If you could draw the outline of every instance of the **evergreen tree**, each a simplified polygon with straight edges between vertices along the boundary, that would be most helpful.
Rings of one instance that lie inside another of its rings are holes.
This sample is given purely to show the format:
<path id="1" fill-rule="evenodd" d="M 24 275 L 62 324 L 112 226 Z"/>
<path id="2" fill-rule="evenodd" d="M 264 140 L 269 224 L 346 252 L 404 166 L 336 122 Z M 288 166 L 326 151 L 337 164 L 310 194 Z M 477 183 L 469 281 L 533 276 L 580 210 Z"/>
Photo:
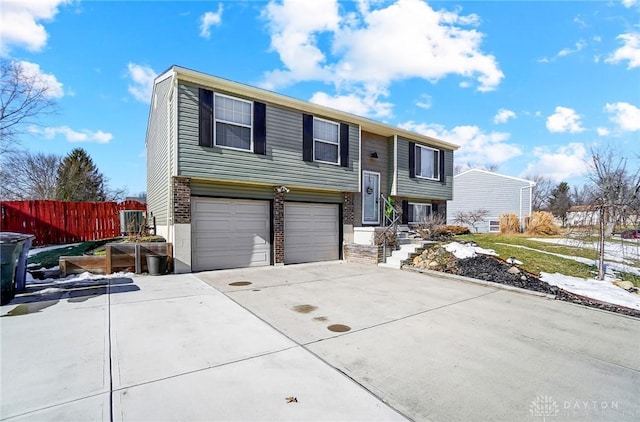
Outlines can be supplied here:
<path id="1" fill-rule="evenodd" d="M 76 148 L 69 153 L 63 160 L 58 170 L 57 179 L 56 199 L 70 201 L 104 201 L 106 198 L 106 193 L 104 176 L 102 175 L 84 149 L 80 148 Z"/>
<path id="2" fill-rule="evenodd" d="M 566 224 L 567 213 L 572 204 L 570 193 L 570 189 L 569 185 L 565 182 L 561 182 L 552 190 L 550 199 L 549 200 L 549 206 L 551 211 L 553 215 L 559 217 L 562 221 L 562 225 L 565 226 Z"/>

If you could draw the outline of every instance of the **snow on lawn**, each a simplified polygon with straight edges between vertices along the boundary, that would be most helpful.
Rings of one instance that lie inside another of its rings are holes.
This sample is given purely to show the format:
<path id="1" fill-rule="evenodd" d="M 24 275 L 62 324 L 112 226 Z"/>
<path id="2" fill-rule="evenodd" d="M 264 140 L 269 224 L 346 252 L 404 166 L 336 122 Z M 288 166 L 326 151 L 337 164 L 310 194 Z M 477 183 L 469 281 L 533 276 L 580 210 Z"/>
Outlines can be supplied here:
<path id="1" fill-rule="evenodd" d="M 640 260 L 640 242 L 625 239 L 624 241 L 616 242 L 605 241 L 605 260 L 616 261 L 626 263 L 631 263 L 628 259 Z M 588 241 L 580 239 L 560 238 L 530 238 L 530 240 L 546 243 L 550 243 L 574 247 L 586 248 L 598 250 L 598 241 Z"/>
<path id="2" fill-rule="evenodd" d="M 56 292 L 62 289 L 53 286 L 57 285 L 64 285 L 63 288 L 75 287 L 91 286 L 104 279 L 123 278 L 127 278 L 135 276 L 135 274 L 128 272 L 119 272 L 106 275 L 101 275 L 85 272 L 80 274 L 70 275 L 64 278 L 51 278 L 40 280 L 33 278 L 30 273 L 27 273 L 26 280 L 26 286 L 51 285 L 52 287 L 37 291 L 37 293 L 42 294 Z"/>
<path id="3" fill-rule="evenodd" d="M 598 261 L 587 258 L 560 254 L 536 249 L 520 245 L 516 245 L 504 243 L 497 243 L 499 244 L 522 249 L 525 249 L 558 257 L 571 260 L 592 266 L 598 266 Z M 605 261 L 605 270 L 608 269 L 615 271 L 628 273 L 640 276 L 640 268 L 617 262 Z"/>
<path id="4" fill-rule="evenodd" d="M 480 247 L 476 246 L 472 246 L 467 244 L 462 244 L 457 242 L 453 242 L 445 245 L 445 250 L 453 254 L 456 258 L 461 259 L 470 258 L 480 254 L 498 256 L 498 254 L 494 250 L 488 249 L 484 249 Z"/>
<path id="5" fill-rule="evenodd" d="M 606 280 L 586 279 L 561 274 L 557 273 L 553 274 L 542 272 L 540 279 L 552 285 L 557 286 L 569 292 L 604 302 L 640 310 L 640 295 L 630 293 L 612 283 L 614 275 L 612 271 L 622 271 L 640 275 L 640 269 L 623 264 L 610 262 L 606 264 Z M 445 245 L 445 249 L 460 259 L 470 258 L 480 254 L 484 254 L 498 256 L 495 251 L 456 242 Z M 586 258 L 570 256 L 547 252 L 519 245 L 507 245 L 531 250 L 573 260 L 595 266 L 596 261 Z"/>
<path id="6" fill-rule="evenodd" d="M 67 248 L 71 248 L 79 245 L 82 243 L 73 243 L 75 244 L 56 245 L 41 247 L 33 248 L 28 251 L 28 257 L 31 257 L 40 253 L 57 249 Z"/>
<path id="7" fill-rule="evenodd" d="M 634 309 L 640 310 L 640 295 L 630 293 L 612 284 L 610 279 L 601 281 L 594 279 L 585 279 L 561 274 L 557 273 L 553 274 L 541 272 L 541 280 L 570 292 L 604 302 L 623 306 Z"/>

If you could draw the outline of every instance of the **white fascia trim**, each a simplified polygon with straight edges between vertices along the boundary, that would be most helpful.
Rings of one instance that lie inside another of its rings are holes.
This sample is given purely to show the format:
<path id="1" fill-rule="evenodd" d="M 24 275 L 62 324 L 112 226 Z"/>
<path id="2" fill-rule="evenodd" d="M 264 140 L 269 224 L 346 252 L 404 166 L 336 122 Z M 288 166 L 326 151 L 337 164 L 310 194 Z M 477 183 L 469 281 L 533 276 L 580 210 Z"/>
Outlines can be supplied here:
<path id="1" fill-rule="evenodd" d="M 359 149 L 358 158 L 358 192 L 362 192 L 362 129 L 360 125 L 358 127 L 358 151 Z"/>
<path id="2" fill-rule="evenodd" d="M 537 184 L 534 182 L 529 180 L 501 174 L 481 169 L 470 169 L 456 175 L 454 175 L 454 179 L 459 177 L 468 174 L 466 173 L 477 172 L 492 175 L 522 182 L 526 183 L 530 186 L 534 186 Z"/>
<path id="3" fill-rule="evenodd" d="M 397 135 L 394 135 L 393 140 L 394 147 L 393 160 L 393 180 L 392 184 L 391 195 L 397 195 L 398 168 L 398 144 Z"/>

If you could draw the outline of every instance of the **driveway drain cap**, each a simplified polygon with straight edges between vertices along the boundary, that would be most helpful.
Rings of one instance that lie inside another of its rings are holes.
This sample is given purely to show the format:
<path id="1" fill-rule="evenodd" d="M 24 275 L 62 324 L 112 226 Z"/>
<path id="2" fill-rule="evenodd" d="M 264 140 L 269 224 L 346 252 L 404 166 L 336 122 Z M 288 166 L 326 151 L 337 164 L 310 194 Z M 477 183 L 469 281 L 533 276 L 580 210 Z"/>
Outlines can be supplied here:
<path id="1" fill-rule="evenodd" d="M 239 281 L 235 282 L 229 283 L 230 286 L 245 286 L 250 285 L 253 283 L 246 281 Z"/>
<path id="2" fill-rule="evenodd" d="M 335 324 L 328 326 L 327 329 L 333 332 L 346 332 L 351 330 L 351 327 L 341 324 Z"/>

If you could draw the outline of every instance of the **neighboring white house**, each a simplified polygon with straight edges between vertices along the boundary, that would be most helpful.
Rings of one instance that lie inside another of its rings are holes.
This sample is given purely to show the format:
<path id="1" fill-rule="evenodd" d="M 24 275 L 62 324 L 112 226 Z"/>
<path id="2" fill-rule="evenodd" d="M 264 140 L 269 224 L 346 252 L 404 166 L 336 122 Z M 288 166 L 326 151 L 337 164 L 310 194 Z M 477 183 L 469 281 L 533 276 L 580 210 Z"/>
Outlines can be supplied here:
<path id="1" fill-rule="evenodd" d="M 532 192 L 535 182 L 510 176 L 503 175 L 478 169 L 472 169 L 454 176 L 453 199 L 447 202 L 447 224 L 456 224 L 456 215 L 460 212 L 468 212 L 483 209 L 488 211 L 487 217 L 477 225 L 478 232 L 499 232 L 499 217 L 506 213 L 515 213 L 519 218 L 522 226 L 525 218 L 531 216 Z"/>

